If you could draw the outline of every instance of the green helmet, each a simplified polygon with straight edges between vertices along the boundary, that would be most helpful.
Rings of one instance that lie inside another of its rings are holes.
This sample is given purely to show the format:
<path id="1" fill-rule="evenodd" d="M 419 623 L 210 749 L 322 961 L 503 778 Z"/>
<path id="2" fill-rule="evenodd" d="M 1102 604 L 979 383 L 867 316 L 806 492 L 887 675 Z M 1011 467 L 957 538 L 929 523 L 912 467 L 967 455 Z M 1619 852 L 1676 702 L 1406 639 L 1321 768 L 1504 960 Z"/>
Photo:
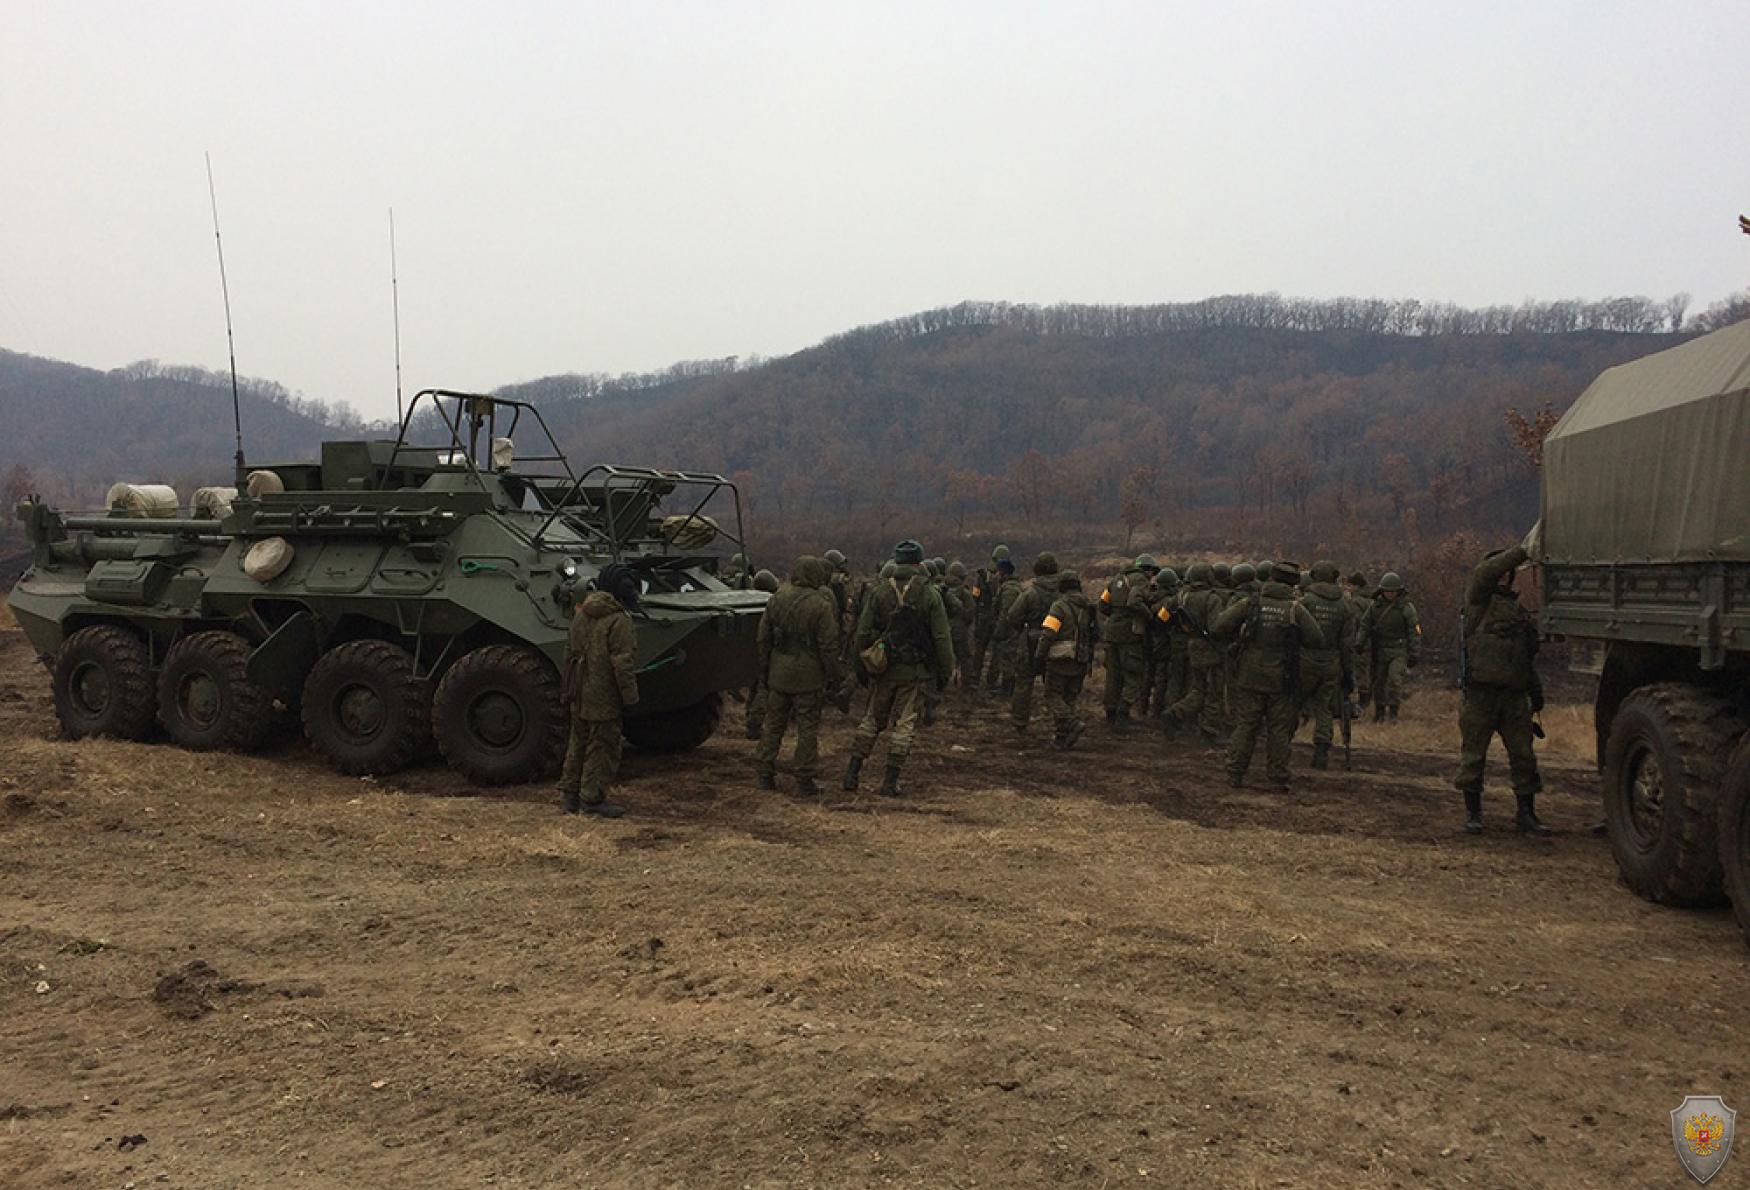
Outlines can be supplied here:
<path id="1" fill-rule="evenodd" d="M 1367 579 L 1365 573 L 1359 570 L 1350 573 L 1346 581 L 1348 585 L 1358 588 L 1365 588 L 1367 585 Z"/>
<path id="2" fill-rule="evenodd" d="M 1256 569 L 1252 563 L 1241 563 L 1232 567 L 1230 573 L 1231 580 L 1236 586 L 1256 580 Z"/>
<path id="3" fill-rule="evenodd" d="M 1074 569 L 1061 571 L 1056 574 L 1057 590 L 1065 593 L 1082 589 L 1082 582 L 1078 573 Z"/>
<path id="4" fill-rule="evenodd" d="M 745 555 L 741 553 L 736 553 L 731 556 L 728 564 L 731 569 L 739 570 L 745 568 L 747 561 Z"/>
<path id="5" fill-rule="evenodd" d="M 1144 553 L 1138 556 L 1133 563 L 1134 568 L 1152 573 L 1160 571 L 1160 565 L 1152 555 Z"/>
<path id="6" fill-rule="evenodd" d="M 1178 573 L 1171 567 L 1163 567 L 1155 576 L 1156 583 L 1167 590 L 1178 586 L 1180 581 Z"/>
<path id="7" fill-rule="evenodd" d="M 879 577 L 883 580 L 893 578 L 897 569 L 897 564 L 890 560 L 883 564 L 879 573 Z"/>
<path id="8" fill-rule="evenodd" d="M 1404 589 L 1403 579 L 1395 572 L 1386 572 L 1380 580 L 1379 589 L 1383 591 L 1400 591 Z"/>
<path id="9" fill-rule="evenodd" d="M 768 569 L 761 568 L 753 578 L 753 585 L 756 590 L 772 593 L 779 589 L 779 581 L 776 575 Z"/>
<path id="10" fill-rule="evenodd" d="M 950 563 L 947 569 L 948 576 L 952 578 L 965 578 L 967 573 L 966 568 L 961 561 L 955 560 Z"/>
<path id="11" fill-rule="evenodd" d="M 1002 561 L 1010 558 L 1010 548 L 1003 544 L 998 544 L 992 549 L 991 560 L 993 563 Z"/>
<path id="12" fill-rule="evenodd" d="M 1270 581 L 1289 586 L 1295 586 L 1299 584 L 1301 576 L 1298 564 L 1293 562 L 1276 562 L 1271 564 Z"/>
<path id="13" fill-rule="evenodd" d="M 823 560 L 835 570 L 845 570 L 848 565 L 848 560 L 842 552 L 836 549 L 829 549 L 823 556 Z"/>
<path id="14" fill-rule="evenodd" d="M 1049 576 L 1059 572 L 1058 561 L 1051 552 L 1040 552 L 1033 564 L 1033 574 L 1040 576 Z"/>
<path id="15" fill-rule="evenodd" d="M 1216 562 L 1211 567 L 1212 582 L 1224 585 L 1232 581 L 1232 570 L 1227 562 Z"/>
<path id="16" fill-rule="evenodd" d="M 1315 562 L 1311 568 L 1310 575 L 1311 581 L 1326 583 L 1335 583 L 1338 579 L 1340 572 L 1338 566 L 1333 562 L 1326 560 L 1320 560 Z"/>
<path id="17" fill-rule="evenodd" d="M 906 539 L 895 546 L 893 553 L 893 559 L 896 563 L 921 566 L 924 561 L 924 553 L 923 546 L 914 539 Z"/>
<path id="18" fill-rule="evenodd" d="M 1187 572 L 1187 581 L 1191 583 L 1208 585 L 1214 581 L 1214 573 L 1211 565 L 1203 562 L 1192 563 Z"/>

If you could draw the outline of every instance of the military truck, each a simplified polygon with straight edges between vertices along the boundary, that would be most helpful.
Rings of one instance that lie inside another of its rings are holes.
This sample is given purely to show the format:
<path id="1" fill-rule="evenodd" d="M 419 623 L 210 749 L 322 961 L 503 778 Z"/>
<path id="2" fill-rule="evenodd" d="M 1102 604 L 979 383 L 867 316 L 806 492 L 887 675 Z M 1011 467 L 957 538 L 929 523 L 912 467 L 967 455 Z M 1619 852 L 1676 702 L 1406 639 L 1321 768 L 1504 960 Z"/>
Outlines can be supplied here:
<path id="1" fill-rule="evenodd" d="M 1600 374 L 1553 429 L 1544 444 L 1541 520 L 1532 537 L 1545 586 L 1541 630 L 1590 654 L 1599 679 L 1594 714 L 1608 836 L 1624 881 L 1653 901 L 1682 905 L 1716 904 L 1728 894 L 1750 941 L 1750 604 L 1750 326 L 1747 321 Z"/>
<path id="2" fill-rule="evenodd" d="M 564 647 L 572 604 L 602 567 L 617 561 L 636 571 L 644 594 L 636 625 L 639 703 L 624 728 L 634 747 L 674 752 L 699 746 L 717 726 L 723 692 L 752 686 L 757 663 L 756 628 L 766 595 L 720 582 L 715 546 L 747 553 L 736 486 L 719 475 L 604 465 L 575 473 L 537 409 L 522 401 L 429 389 L 415 396 L 394 440 L 325 442 L 316 461 L 261 466 L 187 516 L 115 503 L 102 515 L 68 515 L 33 499 L 16 509 L 32 543 L 32 563 L 9 596 L 12 612 L 51 673 L 56 712 L 66 735 L 144 738 L 159 731 L 186 748 L 249 750 L 262 744 L 277 716 L 296 714 L 311 745 L 345 774 L 383 774 L 408 766 L 434 745 L 452 767 L 481 784 L 525 782 L 555 773 L 569 727 L 559 694 Z M 542 444 L 530 455 L 516 452 L 519 428 Z M 440 440 L 437 445 L 413 445 L 415 426 Z"/>

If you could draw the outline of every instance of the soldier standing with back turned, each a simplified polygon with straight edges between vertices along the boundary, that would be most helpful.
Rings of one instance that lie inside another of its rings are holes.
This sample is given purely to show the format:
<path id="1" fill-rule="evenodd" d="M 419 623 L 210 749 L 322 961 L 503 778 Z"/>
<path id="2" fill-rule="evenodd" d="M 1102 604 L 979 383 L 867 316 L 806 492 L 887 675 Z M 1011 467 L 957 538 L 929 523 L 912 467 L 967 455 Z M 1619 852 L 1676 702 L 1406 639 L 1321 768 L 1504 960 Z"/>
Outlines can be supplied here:
<path id="1" fill-rule="evenodd" d="M 1311 569 L 1311 581 L 1300 601 L 1319 626 L 1325 642 L 1322 647 L 1303 647 L 1301 672 L 1302 704 L 1313 720 L 1313 769 L 1326 770 L 1333 737 L 1333 718 L 1337 714 L 1339 700 L 1345 699 L 1354 688 L 1353 659 L 1354 616 L 1349 603 L 1338 586 L 1339 569 L 1333 562 L 1319 561 Z"/>
<path id="2" fill-rule="evenodd" d="M 1387 572 L 1382 579 L 1361 628 L 1370 662 L 1372 695 L 1375 703 L 1374 722 L 1388 718 L 1396 724 L 1409 672 L 1419 664 L 1421 629 L 1417 611 L 1400 576 L 1394 572 Z"/>
<path id="3" fill-rule="evenodd" d="M 1144 554 L 1108 581 L 1100 597 L 1099 613 L 1104 619 L 1102 636 L 1106 671 L 1103 701 L 1108 727 L 1120 735 L 1132 729 L 1132 709 L 1141 697 L 1150 619 L 1156 614 L 1151 602 L 1151 583 L 1160 566 L 1152 556 Z"/>
<path id="4" fill-rule="evenodd" d="M 606 800 L 606 792 L 617 772 L 623 751 L 622 718 L 625 710 L 638 702 L 639 694 L 634 669 L 636 638 L 630 614 L 639 604 L 639 584 L 633 572 L 617 562 L 604 568 L 577 608 L 568 632 L 562 694 L 572 716 L 570 736 L 559 786 L 563 811 L 619 818 L 624 810 Z"/>
<path id="5" fill-rule="evenodd" d="M 1295 599 L 1298 569 L 1291 563 L 1274 563 L 1270 580 L 1262 584 L 1258 593 L 1232 605 L 1218 617 L 1210 632 L 1219 639 L 1237 639 L 1238 648 L 1229 695 L 1235 720 L 1225 763 L 1230 786 L 1240 787 L 1250 763 L 1259 729 L 1265 730 L 1268 777 L 1274 791 L 1288 791 L 1291 743 L 1298 716 L 1297 685 L 1300 650 L 1325 648 L 1326 642 L 1311 614 Z"/>
<path id="6" fill-rule="evenodd" d="M 802 556 L 793 566 L 790 579 L 768 602 L 760 620 L 757 639 L 764 681 L 764 713 L 761 738 L 757 753 L 759 787 L 775 790 L 776 766 L 786 728 L 793 715 L 798 726 L 794 765 L 798 794 L 817 795 L 818 731 L 825 699 L 841 683 L 836 601 L 831 591 L 828 565 L 820 557 Z"/>
<path id="7" fill-rule="evenodd" d="M 1545 837 L 1553 832 L 1535 814 L 1535 798 L 1542 785 L 1533 745 L 1535 716 L 1544 706 L 1542 685 L 1534 666 L 1539 640 L 1534 620 L 1519 601 L 1514 586 L 1515 570 L 1528 559 L 1522 546 L 1490 553 L 1474 571 L 1467 590 L 1463 617 L 1466 679 L 1460 711 L 1461 758 L 1454 784 L 1464 796 L 1467 834 L 1482 833 L 1481 802 L 1487 749 L 1494 734 L 1499 734 L 1507 754 L 1517 804 L 1516 827 L 1522 833 Z"/>
<path id="8" fill-rule="evenodd" d="M 1033 579 L 1009 607 L 998 630 L 999 635 L 1011 641 L 1013 661 L 1013 687 L 1010 704 L 1012 726 L 1023 735 L 1029 727 L 1037 667 L 1035 655 L 1042 624 L 1051 606 L 1058 598 L 1058 561 L 1052 553 L 1042 551 L 1033 564 Z"/>
<path id="9" fill-rule="evenodd" d="M 1066 570 L 1056 577 L 1058 593 L 1041 623 L 1035 644 L 1034 666 L 1044 673 L 1044 705 L 1055 721 L 1054 746 L 1065 750 L 1072 748 L 1084 729 L 1075 709 L 1093 659 L 1096 633 L 1094 608 L 1083 591 L 1078 573 Z"/>

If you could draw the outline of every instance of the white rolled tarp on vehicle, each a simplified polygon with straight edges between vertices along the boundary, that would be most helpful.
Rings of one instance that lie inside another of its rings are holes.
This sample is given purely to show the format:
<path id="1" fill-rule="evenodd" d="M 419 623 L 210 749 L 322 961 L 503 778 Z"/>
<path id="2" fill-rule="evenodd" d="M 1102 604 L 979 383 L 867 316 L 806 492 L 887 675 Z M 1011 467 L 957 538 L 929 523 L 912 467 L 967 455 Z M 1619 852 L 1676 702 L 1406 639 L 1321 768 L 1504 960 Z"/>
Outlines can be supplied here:
<path id="1" fill-rule="evenodd" d="M 112 485 L 105 499 L 109 511 L 131 518 L 150 519 L 175 519 L 181 516 L 180 499 L 174 488 L 163 484 L 136 484 L 122 482 Z"/>

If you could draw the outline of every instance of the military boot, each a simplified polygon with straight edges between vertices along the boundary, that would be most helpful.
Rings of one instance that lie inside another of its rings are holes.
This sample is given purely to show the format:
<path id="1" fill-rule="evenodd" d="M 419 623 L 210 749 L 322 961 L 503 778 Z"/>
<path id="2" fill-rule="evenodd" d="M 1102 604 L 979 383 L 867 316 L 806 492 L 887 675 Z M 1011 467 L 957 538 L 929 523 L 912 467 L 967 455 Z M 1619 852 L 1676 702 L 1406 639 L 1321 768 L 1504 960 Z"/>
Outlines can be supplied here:
<path id="1" fill-rule="evenodd" d="M 900 781 L 901 766 L 890 761 L 885 767 L 883 780 L 879 790 L 881 796 L 896 798 L 901 796 L 902 792 Z"/>
<path id="2" fill-rule="evenodd" d="M 1116 729 L 1118 717 L 1118 712 L 1116 708 L 1106 708 L 1105 713 L 1106 721 L 1109 729 Z"/>
<path id="3" fill-rule="evenodd" d="M 1399 705 L 1394 703 L 1389 706 L 1389 723 L 1396 726 L 1399 720 Z"/>
<path id="4" fill-rule="evenodd" d="M 771 791 L 776 789 L 775 773 L 763 771 L 758 774 L 757 783 L 760 790 Z"/>
<path id="5" fill-rule="evenodd" d="M 1517 810 L 1515 825 L 1520 834 L 1538 837 L 1550 837 L 1554 832 L 1535 815 L 1534 805 L 1535 795 L 1518 795 L 1517 800 Z"/>
<path id="6" fill-rule="evenodd" d="M 1465 791 L 1464 796 L 1466 816 L 1463 828 L 1465 833 L 1473 835 L 1480 835 L 1484 829 L 1481 814 L 1481 796 L 1480 792 Z"/>
<path id="7" fill-rule="evenodd" d="M 581 812 L 585 814 L 607 818 L 618 818 L 624 816 L 624 809 L 616 803 L 605 801 L 586 802 L 581 805 Z"/>
<path id="8" fill-rule="evenodd" d="M 1386 705 L 1382 702 L 1376 702 L 1374 706 L 1374 713 L 1373 720 L 1376 724 L 1384 722 L 1386 712 Z"/>
<path id="9" fill-rule="evenodd" d="M 1085 724 L 1078 718 L 1067 729 L 1064 733 L 1062 747 L 1067 750 L 1073 747 L 1085 730 Z"/>
<path id="10" fill-rule="evenodd" d="M 1330 746 L 1329 742 L 1315 742 L 1311 765 L 1314 770 L 1328 770 Z"/>
<path id="11" fill-rule="evenodd" d="M 581 800 L 579 792 L 574 790 L 561 790 L 561 809 L 563 813 L 575 814 L 581 810 Z"/>
<path id="12" fill-rule="evenodd" d="M 821 787 L 812 776 L 798 778 L 796 785 L 796 794 L 800 796 L 817 797 L 821 795 Z"/>
<path id="13" fill-rule="evenodd" d="M 846 771 L 841 783 L 841 789 L 845 792 L 855 792 L 858 787 L 859 779 L 864 759 L 860 756 L 852 755 L 848 761 Z"/>

